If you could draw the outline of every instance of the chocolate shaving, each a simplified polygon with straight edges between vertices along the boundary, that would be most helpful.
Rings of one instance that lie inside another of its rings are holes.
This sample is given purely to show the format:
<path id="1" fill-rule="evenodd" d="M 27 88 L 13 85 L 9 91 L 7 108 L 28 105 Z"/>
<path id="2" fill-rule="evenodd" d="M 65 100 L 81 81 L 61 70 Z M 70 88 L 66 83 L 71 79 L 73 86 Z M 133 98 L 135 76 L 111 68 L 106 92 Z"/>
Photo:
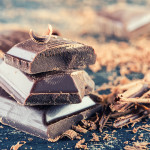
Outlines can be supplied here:
<path id="1" fill-rule="evenodd" d="M 134 141 L 136 137 L 136 135 L 133 135 L 135 136 L 130 139 L 133 141 Z"/>
<path id="2" fill-rule="evenodd" d="M 131 102 L 133 101 L 125 101 L 125 103 L 122 102 L 122 99 L 127 99 L 125 100 L 132 98 L 139 97 L 137 96 L 142 96 L 144 93 L 145 92 L 148 90 L 148 84 L 147 84 L 140 82 L 135 82 L 134 84 L 130 84 L 130 86 L 129 85 L 129 83 L 127 87 L 130 87 L 129 89 L 124 92 L 125 93 L 119 94 L 118 95 L 115 100 L 114 104 L 111 104 L 110 107 L 112 111 L 124 112 L 125 111 L 129 109 L 135 105 Z"/>
<path id="3" fill-rule="evenodd" d="M 48 25 L 48 35 L 44 36 L 39 36 L 35 35 L 33 31 L 32 32 L 32 28 L 29 33 L 29 34 L 32 40 L 36 42 L 37 43 L 42 44 L 46 43 L 50 40 L 52 33 L 52 26 L 50 25 Z"/>
<path id="4" fill-rule="evenodd" d="M 142 140 L 143 136 L 143 133 L 141 133 L 138 137 L 139 140 Z"/>
<path id="5" fill-rule="evenodd" d="M 119 99 L 124 98 L 135 97 L 140 96 L 146 91 L 148 90 L 148 84 L 142 83 L 144 84 L 140 83 L 138 85 L 137 83 L 134 87 L 133 85 L 132 88 L 130 88 L 125 92 L 121 94 L 118 95 L 118 98 L 121 98 Z"/>
<path id="6" fill-rule="evenodd" d="M 128 144 L 129 142 L 130 141 L 125 141 L 124 144 Z"/>
<path id="7" fill-rule="evenodd" d="M 53 139 L 49 138 L 48 141 L 53 142 L 57 142 L 60 138 L 60 136 L 57 136 L 57 137 Z"/>
<path id="8" fill-rule="evenodd" d="M 100 141 L 99 138 L 98 134 L 97 136 L 96 133 L 92 133 L 93 138 L 89 141 Z"/>
<path id="9" fill-rule="evenodd" d="M 81 139 L 81 135 L 73 130 L 69 129 L 71 130 L 68 130 L 62 134 L 60 138 L 67 137 L 72 140 L 77 139 Z"/>
<path id="10" fill-rule="evenodd" d="M 92 43 L 95 49 L 96 54 L 97 56 L 97 60 L 95 64 L 89 67 L 95 72 L 96 72 L 102 68 L 104 66 L 106 66 L 106 70 L 109 71 L 110 71 L 117 67 L 118 65 L 120 68 L 120 74 L 123 75 L 128 74 L 132 72 L 140 72 L 144 74 L 149 71 L 149 58 L 147 57 L 150 53 L 148 48 L 146 47 L 150 47 L 149 38 L 147 37 L 142 37 L 133 42 L 133 44 L 132 44 L 125 42 L 114 42 L 116 41 L 111 42 L 107 42 L 100 44 L 97 42 L 96 41 Z M 122 46 L 122 45 L 126 45 L 127 46 Z"/>
<path id="11" fill-rule="evenodd" d="M 97 126 L 94 122 L 90 121 L 90 126 L 89 130 L 96 130 L 97 128 Z"/>
<path id="12" fill-rule="evenodd" d="M 75 148 L 84 149 L 88 149 L 87 146 L 87 144 L 83 145 L 83 144 L 85 141 L 84 137 L 83 139 L 77 142 L 75 146 Z"/>
<path id="13" fill-rule="evenodd" d="M 128 114 L 132 113 L 134 108 L 130 108 L 132 109 L 125 110 L 124 112 L 113 112 L 110 116 L 110 118 L 117 118 Z"/>
<path id="14" fill-rule="evenodd" d="M 100 119 L 98 113 L 96 113 L 96 120 L 95 118 L 94 123 L 97 123 L 99 120 Z"/>
<path id="15" fill-rule="evenodd" d="M 146 146 L 149 145 L 150 144 L 150 143 L 149 143 L 145 141 L 146 142 L 141 142 L 141 144 L 138 140 L 137 142 L 133 142 L 133 146 L 130 146 L 128 145 L 123 148 L 126 150 L 143 150 L 150 149 Z"/>
<path id="16" fill-rule="evenodd" d="M 81 139 L 81 135 L 73 130 L 69 129 L 71 130 L 68 130 L 65 132 L 60 136 L 58 136 L 54 139 L 49 138 L 48 141 L 52 142 L 56 142 L 60 139 L 65 138 L 63 137 L 67 137 L 72 140 L 77 139 Z"/>
<path id="17" fill-rule="evenodd" d="M 15 145 L 14 145 L 9 149 L 12 150 L 17 150 L 27 142 L 23 141 L 20 141 Z"/>
<path id="18" fill-rule="evenodd" d="M 147 125 L 143 125 L 136 128 L 133 128 L 132 132 L 135 133 L 140 129 L 150 132 L 150 130 L 146 128 L 150 128 L 150 125 L 146 124 Z"/>
<path id="19" fill-rule="evenodd" d="M 139 98 L 150 98 L 150 90 L 148 91 L 147 92 L 143 94 L 144 95 Z"/>
<path id="20" fill-rule="evenodd" d="M 116 103 L 111 105 L 110 106 L 110 107 L 112 111 L 123 112 L 127 111 L 133 107 L 135 105 L 131 103 L 126 103 L 124 104 L 123 102 L 123 104 L 119 102 Z"/>
<path id="21" fill-rule="evenodd" d="M 81 124 L 82 124 L 84 128 L 86 128 L 90 126 L 89 122 L 86 120 L 81 120 Z"/>
<path id="22" fill-rule="evenodd" d="M 78 132 L 83 133 L 87 133 L 89 131 L 87 130 L 84 128 L 82 128 L 79 124 L 78 126 L 72 125 L 72 129 Z"/>
<path id="23" fill-rule="evenodd" d="M 99 131 L 102 132 L 102 130 L 106 123 L 110 117 L 111 113 L 111 111 L 108 105 L 106 108 L 105 106 L 103 113 L 99 122 Z"/>
<path id="24" fill-rule="evenodd" d="M 143 111 L 141 111 L 136 113 L 135 113 L 124 116 L 117 118 L 114 122 L 113 127 L 118 128 L 120 128 L 127 125 L 131 123 L 135 123 L 140 121 L 141 119 L 146 117 L 147 116 L 143 114 Z"/>

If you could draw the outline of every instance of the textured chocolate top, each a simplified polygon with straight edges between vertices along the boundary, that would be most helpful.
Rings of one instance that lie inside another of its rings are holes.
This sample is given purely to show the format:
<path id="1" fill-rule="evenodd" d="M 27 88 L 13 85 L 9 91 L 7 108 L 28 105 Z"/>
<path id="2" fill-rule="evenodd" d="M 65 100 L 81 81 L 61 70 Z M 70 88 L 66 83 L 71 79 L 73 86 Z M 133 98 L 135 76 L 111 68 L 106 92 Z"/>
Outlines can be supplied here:
<path id="1" fill-rule="evenodd" d="M 68 40 L 61 38 L 57 36 L 52 36 L 49 42 L 45 44 L 40 44 L 36 43 L 31 39 L 28 40 L 24 42 L 22 42 L 16 45 L 7 52 L 7 54 L 9 54 L 18 58 L 29 61 L 33 61 L 38 53 L 39 55 L 46 54 L 47 56 L 47 50 L 50 50 L 48 54 L 50 56 L 56 55 L 61 53 L 64 51 L 69 51 L 69 49 L 73 48 L 74 45 L 74 47 L 81 46 L 81 47 L 85 45 L 80 44 L 78 46 L 78 43 Z M 63 51 L 60 51 L 59 49 L 56 51 L 53 50 L 53 48 L 58 48 L 61 47 L 65 47 L 65 49 L 63 49 Z"/>
<path id="2" fill-rule="evenodd" d="M 48 43 L 42 44 L 37 43 L 30 39 L 20 43 L 11 48 L 5 55 L 5 62 L 29 74 L 34 74 L 38 73 L 43 72 L 58 70 L 75 69 L 87 66 L 88 65 L 95 63 L 96 57 L 96 56 L 92 47 L 76 42 L 67 39 L 52 35 L 50 40 Z"/>

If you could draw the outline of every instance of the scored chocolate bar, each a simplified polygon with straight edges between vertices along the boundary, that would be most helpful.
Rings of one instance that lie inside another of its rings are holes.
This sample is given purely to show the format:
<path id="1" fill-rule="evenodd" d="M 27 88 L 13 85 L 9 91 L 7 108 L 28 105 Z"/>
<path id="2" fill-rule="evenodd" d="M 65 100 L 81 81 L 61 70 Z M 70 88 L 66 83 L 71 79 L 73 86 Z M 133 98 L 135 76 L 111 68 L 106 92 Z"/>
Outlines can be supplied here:
<path id="1" fill-rule="evenodd" d="M 94 64 L 96 59 L 96 56 L 92 47 L 76 42 L 57 36 L 52 35 L 48 43 L 40 44 L 35 42 L 31 39 L 25 41 L 18 44 L 13 47 L 5 54 L 4 59 L 6 63 L 15 67 L 29 74 L 33 74 L 50 71 L 59 70 L 65 70 L 72 69 L 83 68 L 88 65 Z"/>
<path id="2" fill-rule="evenodd" d="M 119 4 L 112 5 L 105 8 L 98 13 L 99 17 L 98 16 L 98 21 L 100 28 L 99 28 L 101 33 L 103 33 L 108 36 L 113 35 L 120 38 L 130 39 L 138 36 L 142 34 L 148 34 L 146 33 L 150 31 L 150 15 L 149 8 L 140 6 L 123 4 L 117 3 Z"/>
<path id="3" fill-rule="evenodd" d="M 8 125 L 15 128 L 33 135 L 47 140 L 56 138 L 66 131 L 72 127 L 72 125 L 75 125 L 81 120 L 91 116 L 94 113 L 99 110 L 100 110 L 101 106 L 97 104 L 91 99 L 87 96 L 83 98 L 82 102 L 78 104 L 72 104 L 57 106 L 33 106 L 35 107 L 24 106 L 17 104 L 5 91 L 0 88 L 0 120 L 2 124 Z"/>
<path id="4" fill-rule="evenodd" d="M 88 94 L 94 90 L 94 83 L 86 72 L 81 70 L 82 71 L 76 71 L 54 72 L 50 72 L 33 75 L 31 75 L 24 73 L 18 69 L 11 66 L 7 64 L 1 60 L 0 67 L 0 86 L 7 92 L 19 103 L 25 105 L 57 105 L 73 103 L 80 103 L 83 97 Z"/>

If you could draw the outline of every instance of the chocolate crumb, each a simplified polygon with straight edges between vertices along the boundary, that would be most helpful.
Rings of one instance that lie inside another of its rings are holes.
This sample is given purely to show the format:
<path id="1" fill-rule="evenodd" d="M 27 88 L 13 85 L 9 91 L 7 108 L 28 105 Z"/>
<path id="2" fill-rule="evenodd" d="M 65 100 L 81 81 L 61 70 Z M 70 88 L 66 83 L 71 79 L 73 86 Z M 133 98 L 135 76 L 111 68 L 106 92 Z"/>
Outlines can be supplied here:
<path id="1" fill-rule="evenodd" d="M 97 126 L 94 122 L 90 121 L 90 126 L 89 130 L 96 130 L 97 128 Z"/>
<path id="2" fill-rule="evenodd" d="M 93 138 L 89 141 L 100 141 L 99 138 L 98 134 L 97 136 L 96 133 L 92 133 Z"/>
<path id="3" fill-rule="evenodd" d="M 138 128 L 136 128 L 134 127 L 132 131 L 133 133 L 137 133 Z"/>
<path id="4" fill-rule="evenodd" d="M 84 137 L 83 139 L 77 142 L 75 146 L 75 148 L 84 149 L 88 149 L 87 146 L 87 144 L 83 145 L 82 145 L 85 141 Z"/>
<path id="5" fill-rule="evenodd" d="M 87 120 L 81 120 L 81 124 L 82 123 L 84 128 L 90 127 L 89 126 L 89 124 Z"/>
<path id="6" fill-rule="evenodd" d="M 126 141 L 125 140 L 124 144 L 128 144 L 130 142 Z"/>
<path id="7" fill-rule="evenodd" d="M 109 138 L 109 134 L 106 134 L 104 138 L 103 139 L 103 140 L 107 140 Z"/>
<path id="8" fill-rule="evenodd" d="M 141 144 L 138 140 L 137 142 L 133 142 L 133 146 L 126 145 L 124 148 L 126 150 L 143 150 L 150 149 L 146 146 L 149 145 L 150 143 L 146 142 L 141 142 Z"/>
<path id="9" fill-rule="evenodd" d="M 12 150 L 17 150 L 27 142 L 23 141 L 20 141 L 15 145 L 14 145 L 9 149 Z"/>
<path id="10" fill-rule="evenodd" d="M 96 130 L 97 128 L 97 126 L 93 121 L 89 120 L 81 120 L 82 125 L 83 123 L 83 128 L 90 128 L 87 130 Z"/>
<path id="11" fill-rule="evenodd" d="M 53 142 L 57 142 L 60 138 L 60 136 L 58 136 L 54 139 L 49 138 L 48 141 Z"/>
<path id="12" fill-rule="evenodd" d="M 143 133 L 141 133 L 138 137 L 139 140 L 142 140 L 143 136 Z"/>
<path id="13" fill-rule="evenodd" d="M 28 138 L 28 141 L 33 141 L 33 139 L 32 138 Z"/>
<path id="14" fill-rule="evenodd" d="M 112 133 L 117 132 L 116 130 L 113 130 Z"/>
<path id="15" fill-rule="evenodd" d="M 136 135 L 130 139 L 132 140 L 133 141 L 134 141 L 136 136 Z"/>

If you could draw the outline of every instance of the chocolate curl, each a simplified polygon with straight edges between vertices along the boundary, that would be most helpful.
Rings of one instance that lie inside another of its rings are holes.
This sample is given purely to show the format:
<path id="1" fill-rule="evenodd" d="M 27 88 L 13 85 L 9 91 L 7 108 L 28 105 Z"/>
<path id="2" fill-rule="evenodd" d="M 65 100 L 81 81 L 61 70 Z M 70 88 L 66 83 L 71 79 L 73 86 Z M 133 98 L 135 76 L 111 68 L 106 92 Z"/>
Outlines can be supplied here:
<path id="1" fill-rule="evenodd" d="M 127 125 L 131 123 L 135 123 L 140 121 L 141 119 L 146 117 L 147 115 L 146 116 L 143 112 L 145 111 L 141 110 L 135 113 L 120 117 L 121 118 L 116 119 L 113 125 L 113 127 L 118 128 L 120 128 Z"/>
<path id="2" fill-rule="evenodd" d="M 60 138 L 60 136 L 57 136 L 57 137 L 53 139 L 51 138 L 48 139 L 48 141 L 53 142 L 57 142 Z"/>
<path id="3" fill-rule="evenodd" d="M 83 139 L 77 142 L 75 146 L 75 148 L 82 149 L 88 149 L 87 146 L 87 144 L 83 145 L 83 144 L 85 141 L 84 137 Z"/>
<path id="4" fill-rule="evenodd" d="M 129 98 L 141 96 L 143 93 L 149 89 L 148 84 L 144 84 L 140 83 L 138 84 L 137 84 L 125 92 L 121 94 L 118 95 L 118 98 L 123 98 L 121 97 L 126 98 L 127 98 L 131 97 Z"/>
<path id="5" fill-rule="evenodd" d="M 81 139 L 81 135 L 73 130 L 69 129 L 71 130 L 68 130 L 62 134 L 60 138 L 67 137 L 72 140 L 77 139 Z"/>
<path id="6" fill-rule="evenodd" d="M 50 40 L 52 33 L 52 26 L 50 25 L 48 25 L 48 35 L 42 36 L 35 35 L 35 34 L 32 30 L 31 28 L 29 34 L 31 38 L 34 42 L 35 42 L 39 44 L 43 44 L 48 42 Z"/>
<path id="7" fill-rule="evenodd" d="M 108 105 L 107 107 L 105 107 L 101 118 L 99 122 L 99 131 L 102 132 L 102 130 L 105 125 L 110 117 L 111 113 L 112 113 Z"/>
<path id="8" fill-rule="evenodd" d="M 73 130 L 69 129 L 71 130 L 68 130 L 61 135 L 62 136 L 57 136 L 57 137 L 53 139 L 51 138 L 48 139 L 48 141 L 52 142 L 56 142 L 60 139 L 65 138 L 63 137 L 67 137 L 72 140 L 77 139 L 81 139 L 81 135 Z"/>
<path id="9" fill-rule="evenodd" d="M 134 111 L 132 110 L 135 110 L 134 106 L 133 108 L 127 110 L 123 112 L 113 112 L 110 117 L 111 118 L 117 118 L 125 115 L 130 114 Z"/>
<path id="10" fill-rule="evenodd" d="M 120 99 L 120 102 L 123 103 L 150 103 L 150 99 L 144 98 L 124 98 L 124 97 Z"/>
<path id="11" fill-rule="evenodd" d="M 80 126 L 81 125 L 76 126 L 72 125 L 72 129 L 78 132 L 83 133 L 87 133 L 88 131 L 88 130 Z"/>
<path id="12" fill-rule="evenodd" d="M 142 96 L 142 94 L 148 90 L 149 88 L 148 84 L 143 83 L 143 84 L 141 83 L 137 83 L 139 84 L 134 84 L 134 86 L 133 86 L 129 89 L 123 93 L 122 94 L 118 94 L 118 95 L 115 100 L 115 103 L 110 106 L 111 110 L 114 111 L 123 112 L 130 108 L 134 106 L 134 104 L 132 102 L 128 101 L 127 100 L 124 104 L 121 100 L 121 99 L 125 99 L 137 97 Z"/>

